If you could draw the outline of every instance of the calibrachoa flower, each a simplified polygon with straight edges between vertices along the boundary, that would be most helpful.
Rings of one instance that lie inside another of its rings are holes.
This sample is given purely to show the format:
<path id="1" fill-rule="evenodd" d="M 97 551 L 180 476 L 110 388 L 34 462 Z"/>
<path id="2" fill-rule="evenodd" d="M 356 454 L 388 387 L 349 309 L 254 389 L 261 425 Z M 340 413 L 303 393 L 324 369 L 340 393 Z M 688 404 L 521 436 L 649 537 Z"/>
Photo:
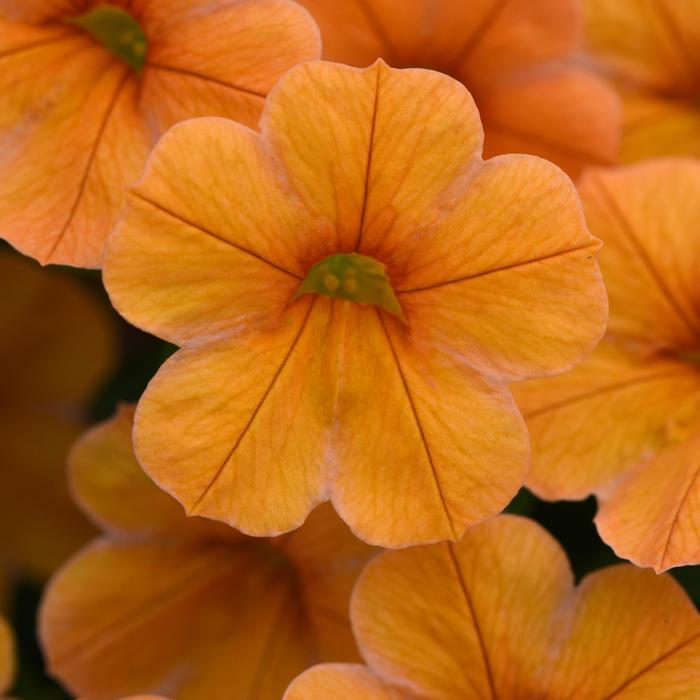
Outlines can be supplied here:
<path id="1" fill-rule="evenodd" d="M 261 135 L 223 119 L 194 120 L 171 129 L 152 154 L 143 181 L 130 193 L 127 214 L 108 244 L 104 277 L 114 305 L 133 323 L 184 347 L 160 370 L 138 405 L 135 450 L 147 473 L 194 513 L 220 519 L 252 535 L 275 535 L 298 527 L 315 505 L 330 498 L 341 516 L 366 541 L 393 546 L 459 537 L 466 527 L 501 511 L 522 484 L 528 463 L 528 436 L 505 382 L 564 370 L 594 346 L 605 324 L 606 300 L 596 261 L 599 242 L 588 233 L 573 185 L 555 165 L 524 155 L 481 161 L 482 130 L 474 103 L 462 84 L 433 71 L 391 69 L 381 62 L 366 70 L 315 61 L 291 70 L 269 97 L 261 122 Z"/>
<path id="2" fill-rule="evenodd" d="M 87 433 L 77 444 L 70 457 L 73 491 L 87 512 L 105 531 L 105 536 L 83 550 L 60 571 L 50 583 L 41 611 L 40 633 L 51 672 L 73 690 L 94 700 L 138 692 L 161 692 L 177 700 L 278 699 L 291 679 L 318 659 L 351 660 L 358 658 L 348 619 L 349 596 L 358 574 L 373 550 L 355 538 L 329 506 L 316 512 L 298 532 L 280 539 L 251 539 L 219 523 L 185 516 L 179 504 L 154 486 L 142 472 L 131 450 L 132 409 L 122 408 L 115 418 Z"/>
<path id="3" fill-rule="evenodd" d="M 14 680 L 16 663 L 15 661 L 14 638 L 9 626 L 4 619 L 0 616 L 0 697 L 4 697 L 9 690 Z"/>
<path id="4" fill-rule="evenodd" d="M 229 117 L 250 125 L 257 123 L 266 95 L 282 73 L 296 62 L 318 57 L 320 50 L 317 28 L 305 10 L 289 0 L 118 0 L 0 0 L 0 234 L 19 249 L 45 263 L 62 263 L 85 267 L 100 267 L 105 238 L 115 222 L 124 202 L 124 187 L 139 177 L 150 148 L 167 128 L 179 120 L 212 114 Z"/>
<path id="5" fill-rule="evenodd" d="M 618 101 L 611 87 L 573 59 L 583 42 L 583 18 L 579 0 L 333 0 L 301 0 L 320 24 L 325 58 L 364 67 L 381 57 L 394 66 L 432 68 L 448 74 L 463 82 L 474 97 L 484 123 L 486 156 L 516 152 L 533 153 L 554 161 L 575 177 L 585 165 L 616 162 L 621 119 Z"/>
<path id="6" fill-rule="evenodd" d="M 629 162 L 660 155 L 700 155 L 700 2 L 693 0 L 586 0 L 589 49 L 598 65 L 616 83 L 623 101 L 624 122 L 622 158 Z"/>
<path id="7" fill-rule="evenodd" d="M 0 298 L 0 446 L 0 568 L 19 569 L 25 575 L 44 577 L 91 536 L 93 530 L 72 504 L 65 483 L 65 454 L 84 426 L 86 405 L 113 367 L 116 339 L 108 318 L 103 309 L 84 289 L 61 273 L 41 270 L 35 263 L 3 250 L 0 254 L 0 278 L 4 292 Z"/>
<path id="8" fill-rule="evenodd" d="M 596 519 L 601 536 L 621 556 L 659 571 L 675 566 L 700 562 L 700 314 L 700 162 L 668 158 L 613 171 L 592 171 L 580 186 L 591 229 L 605 241 L 602 263 L 612 305 L 608 335 L 593 355 L 576 370 L 552 379 L 527 383 L 517 388 L 517 396 L 527 417 L 533 440 L 533 464 L 528 484 L 544 498 L 582 498 L 594 491 L 603 503 Z"/>
<path id="9" fill-rule="evenodd" d="M 367 665 L 320 665 L 306 672 L 290 686 L 284 700 L 431 700 L 480 700 L 488 697 L 509 700 L 673 700 L 695 697 L 700 682 L 700 616 L 679 585 L 668 575 L 659 577 L 628 565 L 618 565 L 590 574 L 574 589 L 571 571 L 562 549 L 538 524 L 515 516 L 501 516 L 470 530 L 459 544 L 446 543 L 385 553 L 370 563 L 354 589 L 351 614 L 354 631 Z"/>

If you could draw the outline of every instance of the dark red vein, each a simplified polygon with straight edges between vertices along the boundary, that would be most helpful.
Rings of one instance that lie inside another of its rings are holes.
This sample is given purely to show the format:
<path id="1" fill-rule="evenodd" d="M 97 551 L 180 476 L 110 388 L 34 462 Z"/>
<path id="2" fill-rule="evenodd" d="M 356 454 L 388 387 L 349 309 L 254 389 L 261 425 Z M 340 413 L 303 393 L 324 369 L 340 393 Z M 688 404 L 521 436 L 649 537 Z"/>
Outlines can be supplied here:
<path id="1" fill-rule="evenodd" d="M 384 333 L 405 392 L 411 412 L 414 418 L 432 473 L 438 494 L 453 536 L 456 540 L 457 535 L 440 481 L 427 440 L 425 433 L 416 408 L 414 400 L 404 373 L 397 353 L 381 314 L 375 307 L 378 319 Z"/>
<path id="2" fill-rule="evenodd" d="M 445 544 L 464 598 L 467 607 L 471 616 L 479 645 L 492 699 L 497 700 L 497 696 L 493 673 L 486 647 L 485 641 L 472 599 L 467 586 L 452 543 L 448 542 Z"/>
<path id="3" fill-rule="evenodd" d="M 669 658 L 689 644 L 700 638 L 700 631 L 693 635 L 662 655 L 636 673 L 603 698 L 600 700 L 610 700 L 619 694 L 637 680 L 650 671 L 659 664 Z"/>
<path id="4" fill-rule="evenodd" d="M 85 170 L 78 188 L 78 192 L 72 206 L 67 219 L 50 250 L 47 254 L 47 258 L 51 258 L 54 254 L 68 230 L 76 214 L 83 197 L 92 168 L 108 125 L 116 107 L 119 98 L 131 75 L 131 70 L 127 68 L 114 91 L 99 127 L 96 138 L 91 148 Z"/>
<path id="5" fill-rule="evenodd" d="M 596 243 L 569 249 L 526 261 L 519 262 L 468 275 L 421 287 L 397 290 L 395 294 L 408 294 L 431 290 L 453 284 L 456 284 L 501 272 L 518 268 L 550 260 L 559 257 L 590 249 L 592 251 L 597 250 L 598 244 Z"/>
<path id="6" fill-rule="evenodd" d="M 178 74 L 198 79 L 216 84 L 242 93 L 265 100 L 266 94 L 210 76 L 191 70 L 162 64 L 151 61 L 147 61 L 144 67 Z"/>
<path id="7" fill-rule="evenodd" d="M 693 372 L 685 369 L 662 372 L 611 384 L 580 394 L 536 410 L 523 414 L 526 419 L 530 420 L 566 407 L 572 405 L 607 394 L 645 383 L 675 377 L 682 376 Z"/>
<path id="8" fill-rule="evenodd" d="M 60 34 L 56 35 L 21 46 L 10 49 L 0 53 L 0 60 L 9 57 L 19 54 L 25 51 L 59 42 L 65 39 L 75 36 L 75 32 L 65 32 Z"/>
<path id="9" fill-rule="evenodd" d="M 313 301 L 311 302 L 298 331 L 287 353 L 278 368 L 275 372 L 269 384 L 246 424 L 225 459 L 215 472 L 209 483 L 200 496 L 188 511 L 189 516 L 195 514 L 196 510 L 206 497 L 221 476 L 228 464 L 235 454 L 242 441 L 252 426 L 256 418 L 272 391 L 276 383 L 282 372 L 287 365 L 303 334 L 308 322 L 308 320 L 318 297 L 315 295 Z"/>
<path id="10" fill-rule="evenodd" d="M 690 332 L 693 337 L 700 337 L 700 333 L 686 314 L 680 304 L 664 281 L 663 277 L 656 268 L 651 258 L 643 247 L 632 226 L 622 210 L 612 195 L 602 183 L 600 179 L 596 179 L 598 190 L 607 205 L 609 211 L 617 221 L 632 247 L 663 296 Z"/>
<path id="11" fill-rule="evenodd" d="M 367 207 L 368 203 L 372 162 L 373 158 L 374 145 L 377 117 L 379 102 L 379 96 L 381 69 L 381 64 L 376 64 L 376 70 L 377 74 L 376 78 L 372 120 L 370 130 L 367 159 L 365 174 L 363 201 L 356 243 L 355 247 L 355 251 L 359 250 L 361 243 L 365 225 Z"/>
<path id="12" fill-rule="evenodd" d="M 258 260 L 274 268 L 299 280 L 303 279 L 299 275 L 281 266 L 251 250 L 233 242 L 221 235 L 216 233 L 173 211 L 143 195 L 136 190 L 130 190 L 130 196 L 139 199 L 169 216 L 193 228 L 198 230 L 214 239 L 226 244 L 233 248 Z"/>

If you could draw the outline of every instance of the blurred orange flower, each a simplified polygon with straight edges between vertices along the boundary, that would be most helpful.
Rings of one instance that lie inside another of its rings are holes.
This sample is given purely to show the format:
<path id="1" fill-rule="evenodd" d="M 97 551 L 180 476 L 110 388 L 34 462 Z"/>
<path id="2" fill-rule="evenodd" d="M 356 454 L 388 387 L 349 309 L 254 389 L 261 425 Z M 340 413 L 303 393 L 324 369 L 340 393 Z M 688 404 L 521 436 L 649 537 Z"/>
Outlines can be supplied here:
<path id="1" fill-rule="evenodd" d="M 0 697 L 4 697 L 6 692 L 8 692 L 13 682 L 16 670 L 15 652 L 13 635 L 11 629 L 2 617 L 0 617 Z"/>
<path id="2" fill-rule="evenodd" d="M 325 58 L 364 67 L 380 56 L 393 66 L 434 68 L 463 82 L 474 97 L 484 123 L 486 156 L 516 152 L 532 153 L 554 161 L 575 178 L 586 164 L 611 164 L 616 162 L 621 119 L 618 101 L 613 90 L 572 58 L 582 43 L 583 19 L 578 0 L 377 0 L 300 0 L 312 13 L 321 27 Z"/>
<path id="3" fill-rule="evenodd" d="M 318 510 L 296 534 L 273 540 L 253 540 L 220 523 L 185 516 L 178 503 L 154 486 L 139 468 L 131 448 L 132 409 L 123 407 L 115 418 L 87 433 L 77 444 L 70 457 L 73 491 L 87 512 L 105 529 L 105 536 L 91 544 L 64 567 L 51 582 L 41 609 L 40 633 L 51 672 L 72 690 L 91 698 L 103 698 L 138 692 L 162 692 L 178 700 L 278 699 L 291 679 L 316 660 L 354 660 L 358 656 L 348 620 L 349 597 L 357 575 L 374 550 L 353 537 L 329 506 Z"/>
<path id="4" fill-rule="evenodd" d="M 318 32 L 308 13 L 290 0 L 117 0 L 107 3 L 90 0 L 0 0 L 0 234 L 20 250 L 44 263 L 61 263 L 85 267 L 100 267 L 104 241 L 123 207 L 124 187 L 141 174 L 148 151 L 165 130 L 180 119 L 213 114 L 230 117 L 252 126 L 257 122 L 266 95 L 281 74 L 296 62 L 318 57 L 320 50 Z"/>
<path id="5" fill-rule="evenodd" d="M 357 640 L 367 665 L 320 665 L 306 672 L 289 687 L 284 700 L 404 700 L 410 698 L 460 699 L 503 698 L 515 700 L 578 698 L 588 700 L 669 700 L 693 696 L 700 684 L 700 616 L 679 585 L 669 576 L 656 576 L 628 565 L 610 567 L 587 576 L 576 589 L 562 548 L 536 523 L 513 516 L 503 516 L 470 530 L 459 544 L 445 543 L 382 554 L 370 563 L 354 589 L 351 615 Z"/>
<path id="6" fill-rule="evenodd" d="M 610 295 L 611 311 L 608 335 L 591 357 L 574 371 L 552 379 L 524 383 L 514 389 L 527 418 L 533 441 L 533 464 L 527 485 L 544 498 L 582 498 L 594 491 L 603 502 L 596 521 L 602 537 L 620 555 L 641 566 L 653 566 L 658 572 L 673 566 L 700 562 L 700 286 L 700 163 L 687 159 L 666 159 L 609 171 L 592 171 L 581 184 L 581 193 L 591 229 L 605 241 L 602 265 Z"/>
<path id="7" fill-rule="evenodd" d="M 588 45 L 594 59 L 605 74 L 614 80 L 622 97 L 624 118 L 622 160 L 629 162 L 660 155 L 679 155 L 700 156 L 700 3 L 694 0 L 586 0 Z"/>
<path id="8" fill-rule="evenodd" d="M 0 253 L 0 277 L 3 287 L 0 303 L 0 358 L 2 394 L 0 398 L 0 528 L 0 567 L 43 578 L 88 538 L 94 531 L 70 501 L 65 484 L 65 458 L 69 447 L 84 425 L 85 406 L 114 365 L 116 339 L 104 309 L 79 285 L 59 272 L 43 271 L 33 263 L 7 251 Z"/>
<path id="9" fill-rule="evenodd" d="M 158 372 L 138 406 L 135 449 L 148 474 L 195 514 L 220 519 L 252 535 L 275 535 L 298 527 L 317 503 L 329 499 L 357 535 L 375 544 L 395 546 L 459 537 L 466 527 L 501 511 L 521 486 L 527 468 L 529 440 L 505 382 L 563 371 L 593 348 L 605 326 L 606 300 L 596 260 L 599 243 L 586 229 L 575 188 L 556 166 L 529 156 L 504 156 L 484 163 L 480 157 L 483 134 L 476 108 L 463 86 L 445 75 L 423 70 L 395 71 L 381 62 L 366 70 L 315 61 L 289 71 L 267 101 L 259 135 L 222 118 L 195 120 L 174 127 L 155 149 L 142 182 L 130 193 L 128 210 L 106 250 L 105 282 L 115 307 L 134 324 L 184 347 Z"/>

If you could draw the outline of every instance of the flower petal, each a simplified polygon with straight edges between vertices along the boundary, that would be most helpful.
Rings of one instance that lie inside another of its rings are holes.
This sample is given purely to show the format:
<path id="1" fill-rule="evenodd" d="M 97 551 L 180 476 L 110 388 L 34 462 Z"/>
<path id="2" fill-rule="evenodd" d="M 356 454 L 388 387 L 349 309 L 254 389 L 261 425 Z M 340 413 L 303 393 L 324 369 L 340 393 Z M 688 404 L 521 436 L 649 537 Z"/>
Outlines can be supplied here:
<path id="1" fill-rule="evenodd" d="M 407 693 L 391 687 L 382 682 L 373 672 L 364 666 L 344 664 L 327 664 L 316 666 L 305 672 L 290 684 L 282 700 L 408 700 L 411 696 Z"/>
<path id="2" fill-rule="evenodd" d="M 299 261 L 302 242 L 310 227 L 308 218 L 295 200 L 286 197 L 259 143 L 258 135 L 232 122 L 214 118 L 189 121 L 173 128 L 160 142 L 149 161 L 144 180 L 130 192 L 125 217 L 109 241 L 105 257 L 104 280 L 114 306 L 134 324 L 178 344 L 204 336 L 219 338 L 222 333 L 276 323 L 300 283 L 305 270 Z"/>
<path id="3" fill-rule="evenodd" d="M 38 23 L 54 18 L 75 14 L 80 14 L 87 5 L 89 0 L 0 0 L 0 14 L 15 20 Z"/>
<path id="4" fill-rule="evenodd" d="M 122 205 L 124 183 L 135 179 L 142 168 L 149 144 L 149 138 L 136 112 L 137 83 L 127 67 L 75 29 L 56 33 L 50 38 L 47 30 L 36 29 L 36 38 L 26 43 L 23 48 L 13 47 L 0 55 L 0 132 L 4 144 L 0 160 L 0 232 L 11 244 L 44 263 L 64 263 L 98 268 L 105 238 Z M 0 28 L 11 44 L 15 26 L 6 23 Z"/>
<path id="5" fill-rule="evenodd" d="M 100 526 L 117 534 L 164 535 L 195 539 L 207 538 L 233 541 L 241 537 L 235 530 L 214 522 L 198 518 L 187 518 L 177 502 L 155 486 L 144 473 L 134 457 L 131 438 L 134 412 L 133 406 L 121 406 L 115 417 L 86 432 L 72 448 L 69 458 L 70 482 L 74 496 L 85 512 Z"/>
<path id="6" fill-rule="evenodd" d="M 700 311 L 694 301 L 693 294 L 700 271 L 698 248 L 697 222 L 700 218 L 700 165 L 690 159 L 663 159 L 615 170 L 591 170 L 579 187 L 591 230 L 605 242 L 601 263 L 611 303 L 609 334 L 643 343 L 654 349 L 696 348 L 700 334 Z"/>
<path id="7" fill-rule="evenodd" d="M 439 230 L 408 247 L 405 278 L 397 285 L 397 294 L 416 338 L 471 365 L 480 372 L 507 381 L 564 371 L 590 352 L 604 330 L 607 309 L 605 293 L 596 260 L 600 243 L 587 231 L 574 187 L 559 169 L 543 160 L 527 156 L 502 156 L 487 162 L 471 179 L 457 207 L 446 215 Z"/>
<path id="8" fill-rule="evenodd" d="M 289 183 L 315 217 L 323 223 L 328 250 L 321 258 L 331 253 L 356 251 L 381 258 L 383 252 L 391 251 L 398 241 L 435 224 L 435 207 L 448 204 L 455 181 L 477 162 L 484 137 L 474 103 L 462 85 L 444 75 L 422 70 L 396 71 L 380 61 L 365 71 L 328 63 L 308 63 L 289 72 L 272 92 L 261 121 L 261 131 L 289 173 Z M 392 260 L 383 260 L 389 264 L 389 276 L 392 277 Z M 416 103 L 415 94 L 422 94 L 422 99 Z"/>
<path id="9" fill-rule="evenodd" d="M 414 689 L 421 696 L 441 698 L 468 697 L 533 698 L 533 679 L 546 657 L 550 626 L 572 584 L 572 576 L 560 546 L 535 523 L 512 516 L 501 516 L 468 531 L 459 544 L 444 543 L 383 554 L 369 564 L 356 586 L 351 613 L 358 644 L 369 665 L 384 681 Z"/>
<path id="10" fill-rule="evenodd" d="M 151 43 L 144 72 L 143 105 L 156 129 L 162 132 L 181 119 L 213 115 L 231 118 L 252 127 L 256 126 L 267 94 L 283 74 L 296 63 L 317 58 L 320 54 L 320 39 L 317 27 L 306 11 L 290 0 L 244 0 L 233 3 L 211 0 L 196 3 L 173 0 L 157 0 L 143 5 L 140 18 L 149 36 Z"/>
<path id="11" fill-rule="evenodd" d="M 560 376 L 513 385 L 513 392 L 527 422 L 532 441 L 532 465 L 528 477 L 528 486 L 542 497 L 550 499 L 571 499 L 582 498 L 593 492 L 606 493 L 613 487 L 616 479 L 639 460 L 653 454 L 675 439 L 676 432 L 700 419 L 700 373 L 687 363 L 662 359 L 651 359 L 631 353 L 609 341 L 604 341 L 597 350 L 577 368 Z"/>
<path id="12" fill-rule="evenodd" d="M 587 24 L 587 39 L 589 47 L 604 65 L 626 81 L 632 81 L 660 91 L 666 89 L 677 90 L 685 88 L 695 90 L 697 86 L 697 55 L 693 51 L 700 41 L 700 8 L 694 2 L 670 2 L 663 0 L 586 0 L 584 4 Z"/>
<path id="13" fill-rule="evenodd" d="M 586 577 L 580 585 L 572 609 L 573 615 L 556 662 L 549 667 L 550 674 L 547 685 L 551 697 L 608 698 L 618 700 L 675 700 L 692 695 L 700 685 L 700 620 L 693 604 L 679 585 L 669 576 L 660 576 L 623 565 L 607 568 Z"/>
<path id="14" fill-rule="evenodd" d="M 336 349 L 339 372 L 339 391 L 336 405 L 337 419 L 332 500 L 339 513 L 361 538 L 378 545 L 394 547 L 446 539 L 458 539 L 466 528 L 501 511 L 513 497 L 523 481 L 528 465 L 528 439 L 509 392 L 446 358 L 414 348 L 404 325 L 383 313 L 338 301 L 329 347 Z"/>
<path id="15" fill-rule="evenodd" d="M 282 322 L 276 328 L 253 331 L 214 343 L 182 350 L 167 362 L 148 387 L 138 406 L 135 430 L 135 451 L 146 472 L 163 488 L 180 500 L 190 514 L 201 514 L 218 519 L 252 535 L 273 535 L 299 527 L 315 504 L 327 498 L 325 467 L 328 450 L 323 433 L 333 418 L 332 406 L 334 387 L 325 381 L 323 351 L 329 320 L 330 300 L 310 301 L 307 296 L 290 307 Z"/>
<path id="16" fill-rule="evenodd" d="M 0 694 L 8 691 L 14 679 L 16 668 L 14 638 L 11 629 L 5 620 L 0 617 Z"/>
<path id="17" fill-rule="evenodd" d="M 700 433 L 696 432 L 681 443 L 660 451 L 652 458 L 639 464 L 638 468 L 629 473 L 602 504 L 596 518 L 596 522 L 602 537 L 620 556 L 629 559 L 639 566 L 651 566 L 659 573 L 671 567 L 699 563 L 700 556 L 700 486 Z"/>
<path id="18" fill-rule="evenodd" d="M 592 165 L 613 165 L 617 160 L 622 116 L 619 101 L 609 86 L 599 78 L 584 70 L 573 67 L 562 67 L 555 69 L 522 75 L 515 79 L 496 83 L 482 90 L 476 97 L 486 134 L 485 157 L 508 153 L 529 153 L 538 155 L 556 163 L 572 177 L 577 178 L 585 167 Z"/>

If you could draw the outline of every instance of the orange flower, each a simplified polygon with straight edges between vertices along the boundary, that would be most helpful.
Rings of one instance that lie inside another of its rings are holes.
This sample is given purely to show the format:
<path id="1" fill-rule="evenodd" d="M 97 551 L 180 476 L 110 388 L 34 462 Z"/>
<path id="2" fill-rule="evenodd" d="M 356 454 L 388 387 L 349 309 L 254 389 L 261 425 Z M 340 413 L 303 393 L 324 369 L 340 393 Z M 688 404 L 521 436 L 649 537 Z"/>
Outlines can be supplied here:
<path id="1" fill-rule="evenodd" d="M 10 628 L 3 618 L 0 616 L 0 697 L 4 697 L 6 692 L 8 692 L 15 676 L 16 667 L 14 643 L 14 639 Z"/>
<path id="2" fill-rule="evenodd" d="M 605 241 L 602 263 L 611 299 L 610 331 L 598 350 L 576 370 L 553 379 L 527 382 L 515 390 L 528 421 L 533 441 L 533 465 L 528 484 L 544 498 L 581 498 L 594 491 L 603 502 L 597 518 L 599 532 L 620 556 L 661 571 L 674 566 L 700 562 L 700 479 L 698 453 L 700 449 L 700 246 L 700 164 L 690 160 L 668 158 L 614 171 L 592 171 L 580 186 L 591 229 Z"/>
<path id="3" fill-rule="evenodd" d="M 132 409 L 122 408 L 115 418 L 87 433 L 77 444 L 70 457 L 73 491 L 86 510 L 106 533 L 67 564 L 50 583 L 41 611 L 40 633 L 51 671 L 71 689 L 94 699 L 138 692 L 162 692 L 178 700 L 278 699 L 290 680 L 317 659 L 354 660 L 358 656 L 348 620 L 348 603 L 354 580 L 373 550 L 353 537 L 329 507 L 316 512 L 296 534 L 274 540 L 252 540 L 221 524 L 197 518 L 187 519 L 177 503 L 153 485 L 139 468 L 131 448 Z"/>
<path id="4" fill-rule="evenodd" d="M 595 256 L 600 243 L 587 232 L 573 184 L 553 165 L 524 155 L 481 161 L 482 132 L 476 108 L 464 87 L 446 76 L 423 70 L 397 71 L 380 62 L 365 71 L 318 61 L 290 70 L 269 98 L 261 122 L 261 136 L 225 119 L 201 119 L 174 127 L 155 150 L 143 181 L 130 193 L 127 216 L 109 241 L 104 277 L 114 304 L 131 322 L 184 347 L 158 373 L 139 404 L 135 436 L 136 455 L 150 476 L 194 513 L 220 519 L 251 535 L 275 535 L 298 527 L 316 504 L 329 499 L 360 538 L 392 547 L 461 536 L 464 528 L 501 511 L 521 486 L 527 466 L 528 438 L 505 382 L 564 370 L 594 346 L 605 324 L 606 304 Z"/>
<path id="5" fill-rule="evenodd" d="M 0 254 L 0 276 L 3 292 L 0 298 L 0 356 L 2 363 L 0 406 L 0 532 L 0 568 L 18 569 L 37 578 L 46 576 L 92 534 L 93 530 L 72 504 L 65 485 L 65 456 L 71 444 L 83 428 L 85 406 L 113 366 L 116 340 L 105 311 L 74 281 L 57 272 L 42 271 L 38 265 L 3 250 Z"/>
<path id="6" fill-rule="evenodd" d="M 515 516 L 503 516 L 470 530 L 459 544 L 444 543 L 383 554 L 368 565 L 353 593 L 351 615 L 357 640 L 367 665 L 320 665 L 306 672 L 289 687 L 284 700 L 406 700 L 410 699 L 473 700 L 496 697 L 505 700 L 675 700 L 694 697 L 700 684 L 700 616 L 679 585 L 669 576 L 659 577 L 628 565 L 609 567 L 586 577 L 576 589 L 563 550 L 538 524 Z"/>
<path id="7" fill-rule="evenodd" d="M 95 0 L 0 0 L 0 234 L 17 248 L 44 263 L 61 263 L 85 267 L 100 267 L 104 242 L 123 206 L 125 185 L 138 179 L 149 150 L 163 132 L 177 121 L 197 116 L 223 115 L 253 126 L 258 120 L 266 95 L 281 74 L 296 62 L 319 56 L 318 32 L 308 13 L 290 0 L 116 0 L 106 3 Z"/>
<path id="8" fill-rule="evenodd" d="M 589 48 L 600 68 L 614 80 L 622 97 L 624 118 L 622 157 L 628 162 L 661 155 L 700 155 L 700 4 L 696 0 L 586 0 Z"/>
<path id="9" fill-rule="evenodd" d="M 364 67 L 380 56 L 393 66 L 435 68 L 462 81 L 473 95 L 480 112 L 486 134 L 485 155 L 517 152 L 532 153 L 556 162 L 575 178 L 586 164 L 608 164 L 616 161 L 620 127 L 619 105 L 613 90 L 600 79 L 574 62 L 573 55 L 582 43 L 583 19 L 578 0 L 348 0 L 300 0 L 312 13 L 321 27 L 325 58 Z"/>

